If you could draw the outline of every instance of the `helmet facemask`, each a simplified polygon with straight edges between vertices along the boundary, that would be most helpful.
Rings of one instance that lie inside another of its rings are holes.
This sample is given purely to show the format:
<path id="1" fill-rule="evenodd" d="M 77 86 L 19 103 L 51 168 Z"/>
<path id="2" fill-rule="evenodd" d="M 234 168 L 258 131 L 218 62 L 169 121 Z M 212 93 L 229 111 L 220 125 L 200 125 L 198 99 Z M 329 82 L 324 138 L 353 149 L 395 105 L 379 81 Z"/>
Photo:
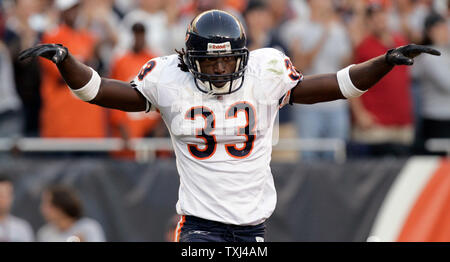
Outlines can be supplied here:
<path id="1" fill-rule="evenodd" d="M 243 85 L 244 75 L 248 59 L 248 49 L 240 49 L 238 50 L 233 50 L 226 52 L 207 52 L 187 50 L 185 61 L 191 73 L 193 74 L 195 83 L 198 89 L 203 92 L 215 95 L 220 95 L 229 94 L 235 92 Z M 234 72 L 227 74 L 215 75 L 217 74 L 208 74 L 201 71 L 200 60 L 207 58 L 217 58 L 219 57 L 236 57 L 236 66 Z M 215 84 L 224 82 L 228 82 L 224 85 L 219 87 Z"/>

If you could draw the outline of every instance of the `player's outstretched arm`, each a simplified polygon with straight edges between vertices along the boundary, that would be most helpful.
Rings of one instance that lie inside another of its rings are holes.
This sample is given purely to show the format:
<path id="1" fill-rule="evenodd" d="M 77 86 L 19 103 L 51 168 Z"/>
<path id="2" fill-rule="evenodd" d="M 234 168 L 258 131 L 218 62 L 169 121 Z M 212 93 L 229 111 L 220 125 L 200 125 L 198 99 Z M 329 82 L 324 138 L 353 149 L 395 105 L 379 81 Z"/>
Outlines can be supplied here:
<path id="1" fill-rule="evenodd" d="M 412 44 L 390 50 L 385 54 L 372 59 L 365 62 L 348 67 L 340 71 L 336 74 L 329 74 L 305 76 L 303 81 L 299 83 L 297 88 L 294 89 L 291 95 L 291 103 L 310 104 L 348 98 L 357 97 L 361 95 L 380 80 L 384 76 L 396 65 L 412 65 L 415 57 L 423 53 L 434 55 L 440 55 L 440 52 L 432 48 L 425 46 Z"/>
<path id="2" fill-rule="evenodd" d="M 32 57 L 43 57 L 55 63 L 61 75 L 74 94 L 84 101 L 105 107 L 117 109 L 125 111 L 142 111 L 146 110 L 147 103 L 145 98 L 136 90 L 129 83 L 112 79 L 102 78 L 96 72 L 73 57 L 64 46 L 57 44 L 42 44 L 22 51 L 19 56 L 19 60 L 23 60 Z"/>

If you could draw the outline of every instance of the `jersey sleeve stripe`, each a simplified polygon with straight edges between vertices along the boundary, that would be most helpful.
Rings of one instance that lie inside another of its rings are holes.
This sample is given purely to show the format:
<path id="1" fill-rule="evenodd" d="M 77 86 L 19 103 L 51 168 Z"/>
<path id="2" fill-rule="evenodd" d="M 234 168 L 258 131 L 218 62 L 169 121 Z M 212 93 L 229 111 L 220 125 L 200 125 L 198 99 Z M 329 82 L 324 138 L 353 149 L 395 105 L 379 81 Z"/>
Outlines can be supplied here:
<path id="1" fill-rule="evenodd" d="M 145 113 L 147 113 L 151 111 L 152 105 L 148 98 L 145 95 L 138 87 L 137 89 L 137 86 L 134 81 L 134 80 L 130 82 L 131 86 L 140 93 L 140 94 L 146 98 L 146 108 Z"/>

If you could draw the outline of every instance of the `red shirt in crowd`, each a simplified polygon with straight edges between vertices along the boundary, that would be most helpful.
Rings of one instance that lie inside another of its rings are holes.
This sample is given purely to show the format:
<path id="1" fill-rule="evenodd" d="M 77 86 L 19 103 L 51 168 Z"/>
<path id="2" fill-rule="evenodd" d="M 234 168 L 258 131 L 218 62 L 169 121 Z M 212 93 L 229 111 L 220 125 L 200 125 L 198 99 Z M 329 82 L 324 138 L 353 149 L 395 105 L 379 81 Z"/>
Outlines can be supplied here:
<path id="1" fill-rule="evenodd" d="M 111 129 L 111 135 L 114 137 L 122 137 L 121 128 L 125 128 L 128 134 L 128 138 L 139 138 L 143 137 L 151 131 L 161 120 L 159 113 L 151 112 L 152 113 L 136 112 L 129 113 L 117 110 L 111 109 L 109 122 Z M 132 80 L 136 77 L 143 65 L 144 65 L 151 59 L 155 57 L 155 55 L 147 51 L 143 51 L 139 53 L 135 53 L 130 51 L 115 60 L 111 66 L 111 78 L 128 82 Z M 117 152 L 113 155 L 117 157 L 125 157 L 134 158 L 134 152 L 125 150 L 121 152 Z"/>
<path id="2" fill-rule="evenodd" d="M 413 116 L 412 109 L 412 99 L 410 90 L 411 82 L 410 73 L 407 66 L 397 66 L 360 98 L 364 108 L 374 115 L 378 124 L 386 126 L 397 126 L 408 125 L 412 123 Z M 355 63 L 360 63 L 386 53 L 389 49 L 408 44 L 403 37 L 394 34 L 393 38 L 395 45 L 389 47 L 384 45 L 380 40 L 373 36 L 369 36 L 362 41 L 356 48 L 355 53 Z"/>
<path id="3" fill-rule="evenodd" d="M 84 102 L 74 96 L 69 89 L 60 75 L 56 66 L 51 62 L 45 59 L 41 59 L 43 70 L 41 92 L 43 103 L 40 116 L 41 126 L 40 135 L 43 137 L 104 137 L 106 134 L 106 117 L 105 110 L 101 107 Z M 64 24 L 54 30 L 43 35 L 42 43 L 59 43 L 67 47 L 70 53 L 84 63 L 93 57 L 96 40 L 92 34 L 85 30 L 75 30 Z"/>

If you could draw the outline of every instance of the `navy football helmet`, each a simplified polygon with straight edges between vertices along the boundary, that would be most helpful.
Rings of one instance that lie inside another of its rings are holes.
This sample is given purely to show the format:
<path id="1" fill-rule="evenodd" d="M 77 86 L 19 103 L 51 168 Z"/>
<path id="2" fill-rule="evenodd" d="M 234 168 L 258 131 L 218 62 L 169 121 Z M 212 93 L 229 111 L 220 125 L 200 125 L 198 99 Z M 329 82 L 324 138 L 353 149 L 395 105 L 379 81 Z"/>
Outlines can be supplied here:
<path id="1" fill-rule="evenodd" d="M 227 12 L 219 10 L 209 10 L 198 15 L 189 25 L 186 34 L 186 52 L 183 59 L 189 70 L 193 74 L 196 86 L 200 91 L 216 95 L 230 94 L 236 91 L 242 86 L 244 78 L 244 73 L 246 69 L 248 60 L 249 52 L 246 46 L 246 37 L 243 26 L 237 18 Z M 200 68 L 199 59 L 214 58 L 216 57 L 236 57 L 236 68 L 233 73 L 220 75 L 220 79 L 217 75 L 203 73 Z M 226 81 L 228 83 L 221 87 L 217 87 L 215 83 L 222 83 Z"/>

